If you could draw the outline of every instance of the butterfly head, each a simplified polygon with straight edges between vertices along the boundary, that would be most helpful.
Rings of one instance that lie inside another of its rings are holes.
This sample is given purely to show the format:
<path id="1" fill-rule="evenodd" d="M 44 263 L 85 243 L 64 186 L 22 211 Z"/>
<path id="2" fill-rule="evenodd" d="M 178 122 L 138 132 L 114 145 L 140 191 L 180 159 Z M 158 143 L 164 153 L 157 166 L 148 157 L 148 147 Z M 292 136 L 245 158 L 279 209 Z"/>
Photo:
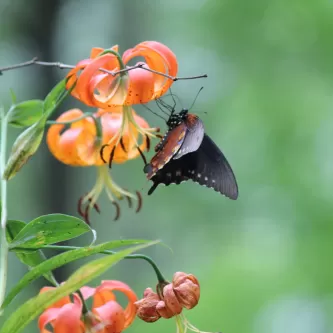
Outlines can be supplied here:
<path id="1" fill-rule="evenodd" d="M 174 128 L 183 122 L 187 117 L 188 113 L 188 109 L 182 109 L 179 113 L 175 114 L 171 114 L 167 122 L 167 127 L 168 125 L 169 129 L 173 129 Z"/>

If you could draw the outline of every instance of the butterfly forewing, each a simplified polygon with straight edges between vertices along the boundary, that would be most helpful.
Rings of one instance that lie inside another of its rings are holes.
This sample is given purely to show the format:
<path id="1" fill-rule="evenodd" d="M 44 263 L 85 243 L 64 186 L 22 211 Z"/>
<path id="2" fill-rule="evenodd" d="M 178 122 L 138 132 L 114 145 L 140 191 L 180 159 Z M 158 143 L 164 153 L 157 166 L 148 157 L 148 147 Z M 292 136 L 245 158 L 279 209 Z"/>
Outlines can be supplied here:
<path id="1" fill-rule="evenodd" d="M 204 135 L 204 127 L 203 123 L 197 116 L 192 114 L 188 114 L 186 120 L 184 121 L 186 126 L 186 134 L 183 142 L 180 148 L 173 158 L 178 159 L 183 156 L 191 152 L 193 152 L 197 150 L 200 146 L 202 142 Z"/>
<path id="2" fill-rule="evenodd" d="M 181 123 L 180 125 L 176 126 L 173 130 L 168 132 L 162 140 L 161 144 L 157 152 L 153 157 L 148 165 L 149 168 L 146 167 L 147 173 L 147 178 L 149 179 L 154 176 L 154 175 L 159 169 L 163 168 L 178 151 L 182 144 L 184 140 L 186 132 L 186 127 L 185 123 Z"/>

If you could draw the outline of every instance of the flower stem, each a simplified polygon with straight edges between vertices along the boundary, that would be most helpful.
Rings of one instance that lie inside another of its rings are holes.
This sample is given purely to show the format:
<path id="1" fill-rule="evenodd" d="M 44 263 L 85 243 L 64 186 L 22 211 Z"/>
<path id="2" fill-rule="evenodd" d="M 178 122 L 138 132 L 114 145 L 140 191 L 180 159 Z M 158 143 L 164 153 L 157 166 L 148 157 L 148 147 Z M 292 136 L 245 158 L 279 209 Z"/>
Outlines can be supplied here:
<path id="1" fill-rule="evenodd" d="M 145 255 L 141 254 L 134 254 L 126 256 L 125 255 L 124 259 L 142 259 L 148 262 L 152 267 L 155 272 L 156 275 L 159 282 L 160 283 L 166 282 L 167 281 L 163 276 L 153 259 Z M 81 248 L 82 247 L 72 246 L 52 245 L 46 245 L 48 246 L 43 246 L 42 249 L 47 249 L 62 250 L 67 251 Z M 100 253 L 110 255 L 116 254 L 116 251 L 105 250 L 100 252 Z M 24 249 L 23 247 L 22 250 Z"/>
<path id="2" fill-rule="evenodd" d="M 0 107 L 1 129 L 0 163 L 1 191 L 1 201 L 2 199 L 1 208 L 1 227 L 0 258 L 0 307 L 4 300 L 6 289 L 7 272 L 8 260 L 8 245 L 6 237 L 7 210 L 7 181 L 3 178 L 3 174 L 5 169 L 6 157 L 7 131 L 7 118 L 4 111 L 3 107 Z"/>

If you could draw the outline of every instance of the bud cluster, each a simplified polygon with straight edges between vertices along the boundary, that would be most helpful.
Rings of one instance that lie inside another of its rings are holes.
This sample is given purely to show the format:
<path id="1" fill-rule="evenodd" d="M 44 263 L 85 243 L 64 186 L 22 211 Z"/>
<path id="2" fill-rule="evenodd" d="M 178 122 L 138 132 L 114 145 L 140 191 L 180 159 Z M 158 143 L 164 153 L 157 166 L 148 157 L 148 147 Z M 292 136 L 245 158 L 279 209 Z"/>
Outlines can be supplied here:
<path id="1" fill-rule="evenodd" d="M 200 287 L 198 281 L 194 275 L 181 272 L 176 272 L 174 275 L 171 283 L 157 285 L 157 289 L 158 293 L 155 293 L 151 288 L 147 288 L 144 292 L 144 298 L 134 303 L 137 308 L 137 316 L 146 322 L 154 322 L 162 317 L 167 319 L 180 314 L 183 308 L 190 309 L 196 306 L 198 303 L 200 295 Z"/>

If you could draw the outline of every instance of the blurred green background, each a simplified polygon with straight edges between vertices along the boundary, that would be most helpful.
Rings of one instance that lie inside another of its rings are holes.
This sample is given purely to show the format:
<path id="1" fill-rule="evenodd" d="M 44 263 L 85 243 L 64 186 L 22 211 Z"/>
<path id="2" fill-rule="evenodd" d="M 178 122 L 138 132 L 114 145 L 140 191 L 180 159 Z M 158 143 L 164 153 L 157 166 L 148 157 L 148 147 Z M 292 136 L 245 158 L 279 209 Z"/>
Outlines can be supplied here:
<path id="1" fill-rule="evenodd" d="M 205 87 L 192 110 L 203 119 L 207 132 L 222 149 L 234 169 L 240 188 L 240 199 L 234 202 L 192 182 L 179 186 L 159 187 L 151 198 L 146 195 L 150 185 L 142 172 L 142 161 L 138 160 L 114 167 L 112 172 L 119 185 L 143 192 L 143 210 L 137 215 L 122 202 L 123 214 L 119 222 L 113 222 L 114 210 L 105 195 L 99 199 L 102 215 L 92 215 L 92 224 L 97 230 L 100 242 L 122 238 L 162 239 L 173 251 L 159 245 L 145 252 L 155 259 L 166 276 L 171 278 L 175 271 L 191 272 L 197 276 L 201 284 L 201 297 L 198 307 L 186 313 L 192 324 L 204 331 L 231 333 L 324 333 L 333 331 L 333 269 L 332 265 L 333 237 L 333 153 L 331 146 L 333 135 L 333 46 L 333 1 L 321 0 L 216 0 L 150 1 L 110 0 L 86 1 L 0 0 L 0 67 L 38 57 L 42 60 L 73 64 L 89 55 L 90 49 L 95 46 L 107 48 L 115 44 L 123 51 L 144 40 L 156 40 L 166 44 L 176 53 L 179 64 L 179 75 L 186 76 L 208 73 L 208 79 L 175 82 L 173 92 L 180 96 L 183 106 L 190 106 L 201 85 Z M 43 214 L 56 212 L 76 214 L 76 200 L 94 185 L 96 171 L 92 168 L 69 168 L 52 158 L 44 142 L 38 153 L 9 185 L 9 218 L 28 220 Z M 5 73 L 0 79 L 0 100 L 7 108 L 10 103 L 9 89 L 13 88 L 19 100 L 42 98 L 67 72 L 52 68 L 31 67 Z M 157 284 L 151 268 L 143 261 L 123 261 L 102 277 L 106 279 L 120 279 L 132 286 L 140 296 L 145 288 Z M 137 320 L 127 332 L 175 332 L 174 320 L 162 320 L 150 325 Z M 13 255 L 9 257 L 9 288 L 13 287 L 27 270 Z M 7 315 L 26 299 L 36 294 L 45 281 L 40 280 L 15 300 Z M 55 272 L 60 280 L 64 280 L 83 260 Z M 163 125 L 159 119 L 142 108 L 137 110 L 153 125 Z M 81 105 L 72 98 L 58 112 Z M 25 332 L 37 332 L 37 325 L 33 322 Z M 86 238 L 70 244 L 87 244 L 90 239 Z M 19 131 L 11 130 L 11 139 L 18 135 Z"/>

